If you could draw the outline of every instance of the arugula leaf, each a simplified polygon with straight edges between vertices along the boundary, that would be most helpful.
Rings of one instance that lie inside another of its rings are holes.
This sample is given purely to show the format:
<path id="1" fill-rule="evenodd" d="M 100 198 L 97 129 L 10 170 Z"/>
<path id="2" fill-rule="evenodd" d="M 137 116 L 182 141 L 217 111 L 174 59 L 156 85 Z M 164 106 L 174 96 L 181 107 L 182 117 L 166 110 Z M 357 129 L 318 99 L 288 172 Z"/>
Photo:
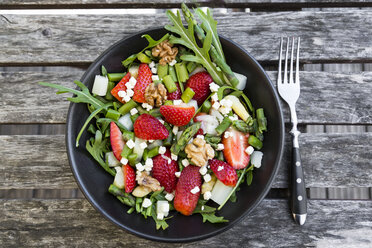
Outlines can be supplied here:
<path id="1" fill-rule="evenodd" d="M 236 88 L 229 86 L 222 86 L 224 87 L 220 87 L 217 92 L 218 99 L 219 101 L 222 100 L 222 99 L 224 95 L 224 91 L 227 89 L 233 89 L 233 90 Z"/>
<path id="2" fill-rule="evenodd" d="M 105 163 L 103 159 L 104 151 L 106 147 L 107 140 L 102 140 L 102 134 L 98 129 L 96 133 L 94 140 L 93 137 L 91 140 L 87 140 L 86 144 L 86 148 L 87 150 L 91 155 L 101 166 L 104 169 L 113 176 L 115 176 L 116 172 Z"/>
<path id="3" fill-rule="evenodd" d="M 203 12 L 200 8 L 196 8 L 195 12 L 201 20 L 202 22 L 201 26 L 204 31 L 207 32 L 211 29 L 212 39 L 212 43 L 222 60 L 225 61 L 225 59 L 221 44 L 218 36 L 217 29 L 217 21 L 214 20 L 209 8 L 207 8 L 207 14 Z"/>
<path id="4" fill-rule="evenodd" d="M 192 214 L 201 213 L 199 214 L 208 213 L 212 213 L 216 211 L 216 208 L 208 206 L 209 205 L 205 205 L 207 201 L 202 199 L 199 199 L 197 205 L 194 210 Z"/>
<path id="5" fill-rule="evenodd" d="M 247 184 L 248 186 L 251 185 L 253 178 L 253 170 L 249 170 L 247 176 Z"/>
<path id="6" fill-rule="evenodd" d="M 93 105 L 96 109 L 97 109 L 104 106 L 104 103 L 100 101 L 91 95 L 88 88 L 81 82 L 79 81 L 74 81 L 74 82 L 81 90 L 81 91 L 56 84 L 44 82 L 39 82 L 40 85 L 58 89 L 59 90 L 56 94 L 68 93 L 72 93 L 76 95 L 75 97 L 70 97 L 66 99 L 70 101 L 77 103 L 85 103 Z"/>
<path id="7" fill-rule="evenodd" d="M 194 30 L 194 24 L 191 19 L 188 22 L 188 26 L 187 30 L 183 25 L 179 10 L 176 15 L 168 9 L 166 13 L 173 25 L 166 25 L 165 28 L 169 31 L 177 34 L 181 37 L 176 37 L 171 34 L 169 41 L 173 44 L 179 44 L 184 46 L 192 50 L 196 55 L 182 55 L 180 58 L 185 61 L 189 61 L 199 63 L 203 65 L 207 70 L 213 79 L 216 84 L 223 85 L 224 81 L 221 74 L 213 64 L 209 56 L 209 51 L 211 46 L 212 40 L 212 31 L 208 30 L 206 37 L 203 42 L 203 46 L 201 49 L 197 44 L 195 39 Z"/>
<path id="8" fill-rule="evenodd" d="M 174 216 L 171 216 L 167 218 L 165 218 L 162 220 L 157 219 L 156 209 L 154 205 L 154 203 L 151 207 L 151 215 L 154 220 L 156 224 L 156 228 L 158 231 L 161 227 L 164 230 L 168 228 L 169 226 L 166 221 L 166 220 L 171 218 Z"/>
<path id="9" fill-rule="evenodd" d="M 203 222 L 205 223 L 207 221 L 211 223 L 224 223 L 230 221 L 226 219 L 225 220 L 223 216 L 216 216 L 215 213 L 201 213 L 201 214 L 203 218 Z"/>
<path id="10" fill-rule="evenodd" d="M 146 38 L 149 44 L 143 49 L 138 53 L 141 53 L 147 49 L 150 48 L 154 47 L 163 41 L 167 39 L 168 39 L 169 35 L 167 32 L 160 40 L 154 40 L 150 35 L 146 34 L 145 34 L 140 37 L 145 38 Z M 137 54 L 133 54 L 123 61 L 122 60 L 122 65 L 127 68 L 128 67 L 134 62 L 137 57 L 138 52 Z"/>

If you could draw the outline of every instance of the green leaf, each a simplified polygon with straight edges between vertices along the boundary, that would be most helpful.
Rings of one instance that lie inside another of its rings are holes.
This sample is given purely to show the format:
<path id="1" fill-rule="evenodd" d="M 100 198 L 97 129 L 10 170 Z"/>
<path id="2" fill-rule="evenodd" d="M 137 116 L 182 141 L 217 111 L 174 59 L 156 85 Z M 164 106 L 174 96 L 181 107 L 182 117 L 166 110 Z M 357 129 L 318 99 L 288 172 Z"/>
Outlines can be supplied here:
<path id="1" fill-rule="evenodd" d="M 224 87 L 220 87 L 217 92 L 217 94 L 219 101 L 222 100 L 222 99 L 224 95 L 224 91 L 227 89 L 233 89 L 233 90 L 236 88 L 229 86 L 222 86 Z"/>
<path id="2" fill-rule="evenodd" d="M 203 30 L 207 33 L 207 37 L 209 31 L 211 34 L 211 41 L 221 58 L 224 60 L 224 55 L 217 31 L 217 21 L 214 20 L 209 8 L 207 10 L 207 14 L 203 12 L 200 8 L 196 8 L 195 12 L 201 20 L 202 22 L 201 26 Z"/>
<path id="3" fill-rule="evenodd" d="M 253 178 L 253 170 L 249 170 L 247 176 L 247 184 L 248 186 L 251 185 Z"/>
<path id="4" fill-rule="evenodd" d="M 92 156 L 101 166 L 103 168 L 110 174 L 115 177 L 116 172 L 105 163 L 103 159 L 104 153 L 105 148 L 106 150 L 107 140 L 102 140 L 102 134 L 98 129 L 95 136 L 95 139 L 92 138 L 92 140 L 87 140 L 86 144 L 86 148 L 87 150 Z"/>
<path id="5" fill-rule="evenodd" d="M 216 216 L 215 213 L 203 213 L 201 214 L 203 218 L 203 222 L 206 222 L 207 221 L 211 223 L 224 223 L 229 221 L 223 218 L 225 217 L 221 216 Z"/>
<path id="6" fill-rule="evenodd" d="M 170 36 L 169 41 L 173 44 L 179 44 L 185 46 L 194 52 L 195 56 L 199 62 L 201 64 L 205 67 L 213 79 L 216 84 L 223 85 L 224 83 L 222 76 L 221 78 L 221 73 L 217 71 L 216 67 L 213 64 L 209 57 L 209 52 L 208 54 L 210 48 L 209 41 L 205 42 L 205 47 L 201 48 L 198 45 L 195 40 L 194 29 L 194 23 L 189 19 L 188 26 L 188 30 L 183 26 L 181 17 L 179 11 L 177 11 L 177 16 L 168 9 L 166 13 L 171 23 L 172 21 L 173 26 L 167 25 L 164 27 L 169 31 L 179 35 L 181 37 Z M 190 59 L 192 57 L 185 57 Z M 196 60 L 194 57 L 192 61 Z"/>

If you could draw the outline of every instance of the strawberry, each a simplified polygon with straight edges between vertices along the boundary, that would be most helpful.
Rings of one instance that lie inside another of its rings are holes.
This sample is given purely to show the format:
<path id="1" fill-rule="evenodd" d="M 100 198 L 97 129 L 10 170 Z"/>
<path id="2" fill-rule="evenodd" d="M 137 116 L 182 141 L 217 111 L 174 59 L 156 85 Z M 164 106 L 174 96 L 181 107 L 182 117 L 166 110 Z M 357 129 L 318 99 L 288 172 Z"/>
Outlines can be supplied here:
<path id="1" fill-rule="evenodd" d="M 171 93 L 168 92 L 167 97 L 168 100 L 176 100 L 181 99 L 182 92 L 181 92 L 179 84 L 176 81 L 177 90 Z"/>
<path id="2" fill-rule="evenodd" d="M 115 97 L 116 99 L 122 103 L 125 103 L 125 100 L 124 102 L 120 96 L 119 98 L 118 92 L 121 91 L 126 91 L 127 89 L 126 85 L 125 85 L 129 80 L 131 78 L 131 74 L 128 72 L 120 81 L 111 91 L 111 95 Z"/>
<path id="3" fill-rule="evenodd" d="M 228 128 L 226 132 L 232 133 L 232 137 L 225 138 L 225 135 L 223 134 L 222 142 L 224 145 L 224 151 L 223 149 L 224 156 L 227 162 L 236 170 L 245 168 L 248 164 L 250 159 L 250 157 L 245 151 L 248 146 L 249 146 L 248 141 L 249 134 L 245 134 L 231 127 L 229 128 Z"/>
<path id="4" fill-rule="evenodd" d="M 225 162 L 215 159 L 210 159 L 209 164 L 211 169 L 219 180 L 227 186 L 235 186 L 238 180 L 238 177 L 236 172 L 234 168 L 229 164 Z"/>
<path id="5" fill-rule="evenodd" d="M 178 211 L 184 215 L 191 215 L 197 204 L 200 194 L 200 190 L 194 194 L 190 191 L 197 187 L 200 189 L 202 183 L 201 176 L 199 172 L 199 167 L 193 166 L 194 165 L 189 165 L 182 170 L 181 174 L 176 187 L 174 202 L 174 208 Z"/>
<path id="6" fill-rule="evenodd" d="M 197 117 L 201 116 L 206 115 L 206 113 L 200 112 L 198 112 L 193 119 L 194 122 L 203 122 Z M 198 135 L 203 135 L 205 134 L 203 129 L 201 127 L 197 132 L 194 137 L 196 137 Z"/>
<path id="7" fill-rule="evenodd" d="M 191 119 L 195 113 L 195 109 L 193 106 L 189 106 L 185 104 L 181 104 L 183 105 L 164 105 L 160 107 L 160 113 L 164 116 L 166 121 L 171 124 L 177 126 L 183 126 L 189 123 Z"/>
<path id="8" fill-rule="evenodd" d="M 178 166 L 177 162 L 173 160 L 169 163 L 167 158 L 171 159 L 171 154 L 169 149 L 167 149 L 164 155 L 160 155 L 160 154 L 152 158 L 153 162 L 152 174 L 155 179 L 157 179 L 167 192 L 171 193 L 176 188 L 177 178 L 175 174 L 178 170 Z"/>
<path id="9" fill-rule="evenodd" d="M 122 137 L 122 134 L 119 128 L 115 123 L 116 122 L 111 122 L 110 125 L 110 141 L 113 152 L 115 157 L 120 161 L 122 157 L 121 158 L 121 153 L 124 147 L 125 143 Z"/>
<path id="10" fill-rule="evenodd" d="M 135 85 L 134 90 L 133 100 L 137 102 L 143 103 L 147 102 L 145 100 L 144 93 L 145 95 L 145 90 L 150 83 L 152 83 L 152 74 L 151 70 L 147 64 L 143 63 L 141 63 L 138 70 L 138 74 L 137 81 Z"/>
<path id="11" fill-rule="evenodd" d="M 136 137 L 147 140 L 160 140 L 168 138 L 169 132 L 165 126 L 156 118 L 149 114 L 141 114 L 136 120 L 134 124 L 134 132 Z"/>
<path id="12" fill-rule="evenodd" d="M 206 72 L 200 72 L 193 75 L 188 79 L 186 87 L 190 87 L 195 93 L 193 99 L 197 101 L 200 106 L 210 94 L 210 91 L 209 84 L 213 82 L 213 80 L 211 76 Z"/>
<path id="13" fill-rule="evenodd" d="M 128 165 L 123 165 L 122 167 L 124 178 L 124 184 L 125 192 L 128 193 L 132 192 L 136 185 L 136 180 L 135 182 L 136 177 L 134 169 L 129 165 L 127 164 Z"/>

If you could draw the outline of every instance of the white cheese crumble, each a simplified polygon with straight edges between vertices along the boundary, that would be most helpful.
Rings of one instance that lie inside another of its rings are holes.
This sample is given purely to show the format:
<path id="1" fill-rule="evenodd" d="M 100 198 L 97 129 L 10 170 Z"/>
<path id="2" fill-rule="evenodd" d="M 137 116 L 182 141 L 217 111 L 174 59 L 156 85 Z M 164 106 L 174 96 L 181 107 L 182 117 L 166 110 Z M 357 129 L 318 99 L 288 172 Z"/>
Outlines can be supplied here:
<path id="1" fill-rule="evenodd" d="M 151 206 L 152 204 L 151 200 L 147 198 L 144 198 L 142 205 L 142 207 L 147 208 Z"/>
<path id="2" fill-rule="evenodd" d="M 219 151 L 224 150 L 224 144 L 220 143 L 217 145 L 217 150 Z"/>
<path id="3" fill-rule="evenodd" d="M 217 171 L 222 171 L 224 168 L 224 166 L 218 166 Z"/>
<path id="4" fill-rule="evenodd" d="M 128 95 L 126 96 L 132 97 L 134 95 L 134 91 L 131 89 L 127 89 L 126 94 Z"/>
<path id="5" fill-rule="evenodd" d="M 172 201 L 174 199 L 174 195 L 170 193 L 168 193 L 165 195 L 165 199 L 169 200 L 167 201 Z"/>
<path id="6" fill-rule="evenodd" d="M 217 101 L 213 103 L 212 108 L 216 110 L 218 110 L 220 107 L 220 103 Z"/>
<path id="7" fill-rule="evenodd" d="M 177 171 L 179 172 L 175 172 L 175 176 L 179 178 L 181 174 L 181 172 Z"/>
<path id="8" fill-rule="evenodd" d="M 214 93 L 211 97 L 213 101 L 218 101 L 218 97 L 217 93 Z"/>
<path id="9" fill-rule="evenodd" d="M 140 163 L 138 163 L 134 166 L 136 166 L 137 171 L 142 171 L 146 168 Z"/>
<path id="10" fill-rule="evenodd" d="M 164 124 L 164 120 L 160 119 L 159 118 L 159 122 L 163 124 Z"/>
<path id="11" fill-rule="evenodd" d="M 131 100 L 131 97 L 127 95 L 123 97 L 123 101 L 128 102 Z"/>
<path id="12" fill-rule="evenodd" d="M 125 97 L 127 94 L 125 91 L 121 90 L 118 92 L 118 96 L 121 98 Z"/>
<path id="13" fill-rule="evenodd" d="M 202 166 L 199 170 L 199 172 L 201 175 L 205 175 L 207 172 L 208 171 L 206 166 Z"/>
<path id="14" fill-rule="evenodd" d="M 211 181 L 211 175 L 209 174 L 207 174 L 203 176 L 204 181 L 207 182 Z"/>
<path id="15" fill-rule="evenodd" d="M 128 159 L 123 157 L 122 158 L 120 161 L 121 164 L 126 165 L 128 163 Z"/>
<path id="16" fill-rule="evenodd" d="M 199 138 L 204 140 L 204 135 L 197 135 L 196 139 L 197 138 Z"/>
<path id="17" fill-rule="evenodd" d="M 155 66 L 155 62 L 153 60 L 149 65 L 150 68 L 154 68 Z"/>
<path id="18" fill-rule="evenodd" d="M 232 109 L 228 107 L 220 107 L 219 110 L 220 113 L 224 115 L 226 115 L 231 112 Z"/>
<path id="19" fill-rule="evenodd" d="M 147 146 L 146 142 L 142 142 L 141 144 L 140 142 L 140 148 L 143 149 L 147 148 Z"/>
<path id="20" fill-rule="evenodd" d="M 166 147 L 162 146 L 160 146 L 158 150 L 159 154 L 164 154 L 166 151 Z"/>
<path id="21" fill-rule="evenodd" d="M 188 160 L 188 158 L 187 160 L 186 158 L 181 161 L 181 162 L 184 167 L 186 167 L 190 164 Z"/>
<path id="22" fill-rule="evenodd" d="M 139 111 L 135 108 L 133 108 L 130 110 L 130 114 L 133 115 L 137 114 L 138 112 Z"/>
<path id="23" fill-rule="evenodd" d="M 158 68 L 154 67 L 152 69 L 151 67 L 151 71 L 153 74 L 157 74 L 157 69 Z"/>
<path id="24" fill-rule="evenodd" d="M 134 77 L 131 77 L 128 82 L 128 83 L 126 83 L 127 88 L 133 88 L 137 81 Z M 129 85 L 127 84 L 129 83 Z"/>
<path id="25" fill-rule="evenodd" d="M 179 105 L 183 103 L 183 101 L 181 100 L 173 100 L 173 105 Z"/>
<path id="26" fill-rule="evenodd" d="M 158 75 L 152 75 L 152 81 L 156 81 L 160 80 Z"/>
<path id="27" fill-rule="evenodd" d="M 222 107 L 223 106 L 229 108 L 231 108 L 233 104 L 233 102 L 229 99 L 222 99 L 220 102 Z"/>
<path id="28" fill-rule="evenodd" d="M 254 148 L 252 146 L 248 146 L 245 150 L 245 152 L 249 155 L 250 155 L 254 152 Z"/>
<path id="29" fill-rule="evenodd" d="M 142 106 L 144 108 L 148 111 L 149 111 L 153 108 L 150 104 L 146 103 L 143 103 Z"/>
<path id="30" fill-rule="evenodd" d="M 229 118 L 231 121 L 235 121 L 239 119 L 237 115 L 235 113 L 233 116 L 229 116 Z"/>
<path id="31" fill-rule="evenodd" d="M 148 140 L 149 143 L 152 143 L 156 140 Z"/>
<path id="32" fill-rule="evenodd" d="M 217 92 L 220 87 L 220 86 L 213 82 L 209 84 L 209 89 L 210 87 L 211 92 Z"/>
<path id="33" fill-rule="evenodd" d="M 204 200 L 209 200 L 210 199 L 212 195 L 210 191 L 206 191 L 203 196 Z"/>
<path id="34" fill-rule="evenodd" d="M 224 133 L 224 138 L 229 138 L 230 137 L 230 133 L 232 132 L 226 131 Z"/>
<path id="35" fill-rule="evenodd" d="M 177 135 L 177 134 L 179 127 L 178 126 L 174 126 L 172 130 L 173 134 L 176 135 Z"/>
<path id="36" fill-rule="evenodd" d="M 135 145 L 135 142 L 131 139 L 132 140 L 128 140 L 126 143 L 127 146 L 131 149 L 133 149 Z"/>
<path id="37" fill-rule="evenodd" d="M 147 171 L 151 171 L 153 167 L 153 160 L 150 158 L 146 160 L 145 163 L 144 169 Z"/>
<path id="38" fill-rule="evenodd" d="M 174 58 L 169 64 L 170 66 L 174 66 L 177 62 Z"/>
<path id="39" fill-rule="evenodd" d="M 157 219 L 159 220 L 163 220 L 164 218 L 164 213 L 159 213 L 161 212 L 157 213 Z"/>
<path id="40" fill-rule="evenodd" d="M 171 154 L 171 159 L 177 161 L 178 157 L 178 156 L 172 153 Z"/>
<path id="41" fill-rule="evenodd" d="M 195 186 L 190 192 L 193 194 L 197 194 L 200 190 L 201 189 L 197 186 Z"/>

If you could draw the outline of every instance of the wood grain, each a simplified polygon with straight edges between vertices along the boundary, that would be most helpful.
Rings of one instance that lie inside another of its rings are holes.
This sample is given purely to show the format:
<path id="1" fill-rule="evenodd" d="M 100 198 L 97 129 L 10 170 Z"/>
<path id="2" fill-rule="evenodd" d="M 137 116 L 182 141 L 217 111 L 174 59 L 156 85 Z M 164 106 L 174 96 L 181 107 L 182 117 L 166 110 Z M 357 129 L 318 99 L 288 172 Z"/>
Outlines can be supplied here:
<path id="1" fill-rule="evenodd" d="M 372 91 L 372 72 L 366 72 L 359 74 L 344 74 L 321 72 L 300 72 L 301 86 L 301 96 L 297 103 L 297 107 L 299 123 L 308 124 L 331 124 L 335 123 L 340 124 L 372 124 L 372 103 L 369 99 Z M 42 87 L 37 84 L 38 81 L 44 81 L 56 83 L 70 87 L 74 87 L 73 80 L 80 79 L 82 72 L 21 72 L 17 73 L 9 72 L 0 72 L 0 123 L 65 123 L 69 103 L 65 99 L 68 95 L 55 95 L 56 90 L 46 87 Z M 289 122 L 289 113 L 287 105 L 282 102 L 286 122 Z M 276 82 L 276 72 L 270 72 L 269 75 L 274 83 Z"/>
<path id="2" fill-rule="evenodd" d="M 135 236 L 120 229 L 105 219 L 84 200 L 36 200 L 32 201 L 18 200 L 0 201 L 0 213 L 2 217 L 0 221 L 0 247 L 47 247 L 66 246 L 85 247 L 207 247 L 340 247 L 351 247 L 366 248 L 372 246 L 372 210 L 372 201 L 338 201 L 310 200 L 308 207 L 308 216 L 306 224 L 301 227 L 294 223 L 291 217 L 285 200 L 264 200 L 258 208 L 231 229 L 214 237 L 201 241 L 183 244 L 169 244 L 150 241 Z M 325 227 L 325 218 L 328 223 Z M 148 223 L 156 228 L 153 223 Z"/>
<path id="3" fill-rule="evenodd" d="M 65 150 L 64 135 L 58 135 L 24 135 L 15 135 L 11 136 L 0 136 L 0 154 L 1 160 L 0 189 L 63 189 L 76 188 L 77 186 L 71 172 Z M 372 133 L 356 134 L 324 134 L 301 134 L 300 139 L 301 153 L 307 187 L 372 187 L 372 169 L 371 165 L 372 157 Z M 286 148 L 279 172 L 273 184 L 273 188 L 288 188 L 288 169 L 290 162 L 290 143 L 288 139 Z"/>
<path id="4" fill-rule="evenodd" d="M 256 13 L 237 13 L 215 14 L 216 19 L 219 23 L 218 28 L 221 34 L 239 43 L 259 61 L 275 61 L 278 56 L 277 52 L 279 37 L 284 36 L 301 36 L 302 48 L 301 56 L 302 62 L 351 61 L 372 61 L 372 51 L 369 37 L 372 37 L 372 10 L 343 10 L 343 11 L 321 12 L 306 11 L 296 12 Z M 71 64 L 75 63 L 84 64 L 90 63 L 105 49 L 122 38 L 139 31 L 138 24 L 141 23 L 141 29 L 164 25 L 169 23 L 164 13 L 158 14 L 139 15 L 135 14 L 102 16 L 82 15 L 65 15 L 61 16 L 49 15 L 10 15 L 0 16 L 0 42 L 3 48 L 0 54 L 0 64 Z"/>

